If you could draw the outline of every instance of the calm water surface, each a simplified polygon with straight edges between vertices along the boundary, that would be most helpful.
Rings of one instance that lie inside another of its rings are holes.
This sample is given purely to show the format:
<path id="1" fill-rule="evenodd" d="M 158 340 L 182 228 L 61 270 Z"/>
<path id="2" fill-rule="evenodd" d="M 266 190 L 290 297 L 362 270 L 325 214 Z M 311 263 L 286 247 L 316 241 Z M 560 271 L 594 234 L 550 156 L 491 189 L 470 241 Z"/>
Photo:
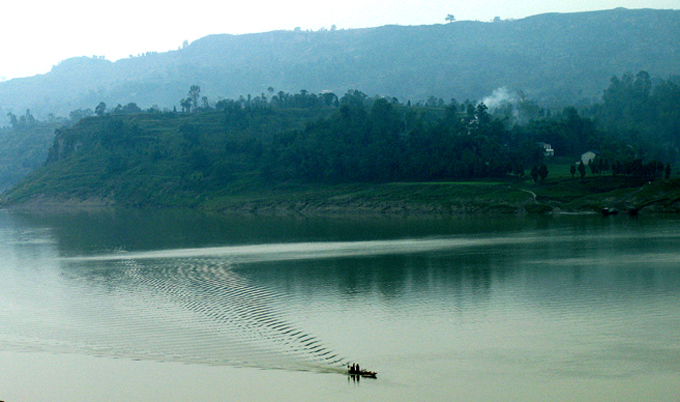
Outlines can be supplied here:
<path id="1" fill-rule="evenodd" d="M 189 212 L 120 210 L 41 213 L 0 211 L 0 401 L 107 401 L 125 399 L 137 401 L 342 401 L 353 400 L 434 401 L 679 401 L 680 377 L 680 220 L 674 217 L 628 216 L 480 217 L 435 219 L 413 218 L 306 218 L 218 217 Z M 348 378 L 341 370 L 350 361 L 379 372 L 378 380 Z"/>

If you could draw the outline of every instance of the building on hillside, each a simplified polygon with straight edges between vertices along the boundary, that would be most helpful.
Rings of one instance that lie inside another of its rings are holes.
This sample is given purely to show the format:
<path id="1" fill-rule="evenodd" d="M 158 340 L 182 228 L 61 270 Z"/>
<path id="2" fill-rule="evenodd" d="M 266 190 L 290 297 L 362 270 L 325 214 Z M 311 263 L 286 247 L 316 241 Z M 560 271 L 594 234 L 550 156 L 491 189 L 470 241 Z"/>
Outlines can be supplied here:
<path id="1" fill-rule="evenodd" d="M 545 157 L 553 157 L 554 155 L 554 150 L 551 145 L 552 144 L 543 143 L 539 143 L 540 146 L 543 147 Z"/>

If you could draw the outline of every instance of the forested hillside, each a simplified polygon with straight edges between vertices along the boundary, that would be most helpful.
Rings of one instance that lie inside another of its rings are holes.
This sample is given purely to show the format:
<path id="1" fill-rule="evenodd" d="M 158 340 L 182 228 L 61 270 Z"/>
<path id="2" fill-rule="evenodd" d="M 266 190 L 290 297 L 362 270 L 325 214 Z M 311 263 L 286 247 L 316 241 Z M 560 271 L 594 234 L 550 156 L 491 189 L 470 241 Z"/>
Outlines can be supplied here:
<path id="1" fill-rule="evenodd" d="M 646 71 L 612 78 L 602 102 L 580 111 L 572 106 L 553 114 L 528 102 L 503 104 L 491 110 L 483 103 L 456 102 L 434 105 L 412 105 L 390 97 L 372 97 L 353 89 L 339 97 L 332 93 L 315 94 L 304 91 L 294 94 L 281 93 L 267 97 L 223 99 L 214 106 L 200 104 L 200 86 L 191 86 L 181 112 L 144 111 L 132 104 L 108 111 L 103 103 L 96 108 L 98 116 L 86 117 L 70 128 L 58 129 L 45 165 L 4 196 L 6 205 L 42 199 L 138 206 L 195 205 L 244 191 L 299 185 L 310 188 L 361 183 L 482 181 L 520 183 L 529 180 L 542 183 L 550 173 L 545 165 L 554 157 L 572 166 L 571 177 L 577 174 L 575 162 L 590 150 L 595 158 L 577 166 L 579 176 L 619 177 L 628 179 L 599 183 L 613 189 L 668 178 L 679 157 L 680 84 L 664 79 L 653 85 Z M 552 144 L 554 156 L 546 153 L 545 143 Z"/>
<path id="2" fill-rule="evenodd" d="M 5 127 L 0 127 L 0 192 L 15 184 L 31 172 L 44 164 L 47 156 L 48 150 L 53 141 L 56 129 L 60 127 L 67 127 L 73 122 L 67 119 L 51 116 L 44 120 L 36 119 L 29 110 L 21 115 L 15 115 L 11 113 L 7 114 L 10 124 Z"/>
<path id="3" fill-rule="evenodd" d="M 0 83 L 0 111 L 18 114 L 29 108 L 35 116 L 45 119 L 49 112 L 61 117 L 73 110 L 90 108 L 102 101 L 111 106 L 133 102 L 145 109 L 157 105 L 159 109 L 179 107 L 178 101 L 190 85 L 199 85 L 210 102 L 215 103 L 221 97 L 258 96 L 271 90 L 289 93 L 304 89 L 312 93 L 331 92 L 342 93 L 348 89 L 358 89 L 370 95 L 393 96 L 404 102 L 426 101 L 430 96 L 447 102 L 453 97 L 480 101 L 501 86 L 522 93 L 542 105 L 562 107 L 580 102 L 598 101 L 611 76 L 644 70 L 652 77 L 670 78 L 680 64 L 680 10 L 616 10 L 567 14 L 545 14 L 519 20 L 497 20 L 493 22 L 460 21 L 432 26 L 388 26 L 368 29 L 304 31 L 280 31 L 257 34 L 208 36 L 176 51 L 141 55 L 112 63 L 100 57 L 66 59 L 47 74 Z"/>

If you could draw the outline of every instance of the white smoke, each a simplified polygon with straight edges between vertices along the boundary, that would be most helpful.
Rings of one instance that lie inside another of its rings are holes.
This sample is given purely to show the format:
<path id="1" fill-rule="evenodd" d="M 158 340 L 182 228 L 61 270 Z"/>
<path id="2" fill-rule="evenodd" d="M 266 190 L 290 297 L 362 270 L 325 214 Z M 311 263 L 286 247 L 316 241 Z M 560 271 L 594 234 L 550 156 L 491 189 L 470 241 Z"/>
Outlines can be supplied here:
<path id="1" fill-rule="evenodd" d="M 485 97 L 482 101 L 487 107 L 491 110 L 507 107 L 508 105 L 517 104 L 520 100 L 520 99 L 517 93 L 509 90 L 505 87 L 501 87 L 494 90 L 490 96 Z"/>
<path id="2" fill-rule="evenodd" d="M 536 104 L 526 98 L 526 95 L 521 91 L 510 90 L 506 87 L 499 87 L 493 91 L 491 95 L 484 98 L 482 102 L 487 106 L 490 113 L 508 118 L 513 122 L 523 124 L 538 116 L 540 109 Z"/>

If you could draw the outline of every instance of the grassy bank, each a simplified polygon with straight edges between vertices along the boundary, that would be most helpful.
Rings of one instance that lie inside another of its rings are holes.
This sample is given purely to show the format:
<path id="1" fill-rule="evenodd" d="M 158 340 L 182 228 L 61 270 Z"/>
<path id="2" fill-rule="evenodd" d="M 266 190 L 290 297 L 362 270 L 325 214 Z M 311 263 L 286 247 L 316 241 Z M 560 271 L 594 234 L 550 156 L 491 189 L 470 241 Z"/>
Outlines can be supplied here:
<path id="1" fill-rule="evenodd" d="M 138 198 L 131 204 L 100 197 L 82 197 L 76 194 L 51 197 L 44 195 L 24 200 L 20 203 L 3 202 L 3 206 L 20 205 L 36 208 L 58 206 L 126 206 L 149 207 L 185 207 L 220 213 L 289 214 L 314 215 L 377 214 L 498 214 L 576 212 L 597 212 L 604 208 L 616 208 L 622 211 L 634 209 L 653 212 L 680 212 L 680 181 L 676 179 L 642 183 L 632 179 L 604 177 L 594 177 L 583 180 L 554 179 L 536 184 L 530 181 L 514 182 L 450 182 L 314 185 L 293 184 L 264 186 L 253 186 L 246 183 L 234 184 L 218 192 L 189 197 L 178 195 L 141 202 Z"/>
<path id="2" fill-rule="evenodd" d="M 498 214 L 521 213 L 584 212 L 598 212 L 603 208 L 616 208 L 622 211 L 635 209 L 658 212 L 680 212 L 680 180 L 660 180 L 650 183 L 631 178 L 591 177 L 586 179 L 556 178 L 537 183 L 530 181 L 485 181 L 363 184 L 350 184 L 327 186 L 295 185 L 282 185 L 252 189 L 245 186 L 205 197 L 196 203 L 197 208 L 216 212 L 314 214 L 345 214 L 366 213 L 389 214 Z"/>
<path id="3" fill-rule="evenodd" d="M 323 214 L 369 213 L 392 214 L 444 214 L 467 213 L 513 213 L 527 204 L 533 202 L 531 195 L 518 188 L 502 182 L 439 182 L 437 183 L 395 183 L 373 184 L 349 184 L 328 186 L 291 185 L 230 192 L 208 197 L 200 203 L 199 208 L 219 212 L 282 213 Z"/>

